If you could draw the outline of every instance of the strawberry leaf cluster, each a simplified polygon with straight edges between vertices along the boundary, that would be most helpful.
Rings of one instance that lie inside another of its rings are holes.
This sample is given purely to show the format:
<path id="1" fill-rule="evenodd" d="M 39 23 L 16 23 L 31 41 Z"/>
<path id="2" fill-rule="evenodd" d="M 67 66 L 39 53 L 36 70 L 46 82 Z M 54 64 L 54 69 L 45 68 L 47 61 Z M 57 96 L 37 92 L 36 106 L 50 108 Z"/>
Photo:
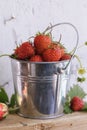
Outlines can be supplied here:
<path id="1" fill-rule="evenodd" d="M 16 103 L 17 105 L 16 100 L 16 94 L 12 94 L 11 98 L 9 99 L 8 95 L 4 88 L 0 86 L 0 102 L 6 104 L 7 105 L 9 109 L 9 113 L 13 113 L 18 110 L 17 106 Z"/>
<path id="2" fill-rule="evenodd" d="M 71 113 L 75 111 L 80 111 L 78 110 L 83 111 L 87 111 L 87 103 L 83 101 L 83 100 L 87 94 L 86 94 L 82 88 L 77 84 L 75 85 L 72 86 L 74 87 L 71 87 L 66 96 L 66 100 L 64 106 L 64 113 L 67 113 L 65 114 Z M 73 107 L 72 105 L 73 103 Z"/>

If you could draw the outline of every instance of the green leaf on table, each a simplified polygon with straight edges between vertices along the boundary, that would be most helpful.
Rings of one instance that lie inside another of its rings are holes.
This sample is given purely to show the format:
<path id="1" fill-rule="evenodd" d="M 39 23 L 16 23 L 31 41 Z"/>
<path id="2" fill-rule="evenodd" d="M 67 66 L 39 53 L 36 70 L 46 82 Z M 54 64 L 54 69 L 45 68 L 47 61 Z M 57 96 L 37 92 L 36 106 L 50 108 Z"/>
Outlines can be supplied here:
<path id="1" fill-rule="evenodd" d="M 13 94 L 11 97 L 9 106 L 12 107 L 14 107 L 16 104 L 16 94 Z"/>
<path id="2" fill-rule="evenodd" d="M 0 102 L 2 102 L 8 104 L 9 103 L 9 99 L 7 94 L 4 89 L 5 88 L 0 87 Z"/>
<path id="3" fill-rule="evenodd" d="M 64 110 L 63 110 L 65 114 L 68 114 L 73 112 L 71 108 L 65 103 L 64 108 Z"/>
<path id="4" fill-rule="evenodd" d="M 15 106 L 17 107 L 9 107 L 9 112 L 10 114 L 14 114 L 18 112 L 19 108 L 20 107 Z"/>
<path id="5" fill-rule="evenodd" d="M 16 98 L 16 94 L 13 94 L 10 99 L 9 109 L 9 113 L 12 114 L 16 113 L 19 109 L 19 107 L 17 105 Z"/>
<path id="6" fill-rule="evenodd" d="M 72 113 L 73 112 L 71 108 L 70 107 L 70 98 L 67 97 L 67 99 L 64 105 L 64 110 L 63 110 L 65 114 Z"/>
<path id="7" fill-rule="evenodd" d="M 77 96 L 81 98 L 82 99 L 87 95 L 81 87 L 77 84 L 72 87 L 70 89 L 67 95 L 69 97 L 72 99 L 74 96 Z"/>

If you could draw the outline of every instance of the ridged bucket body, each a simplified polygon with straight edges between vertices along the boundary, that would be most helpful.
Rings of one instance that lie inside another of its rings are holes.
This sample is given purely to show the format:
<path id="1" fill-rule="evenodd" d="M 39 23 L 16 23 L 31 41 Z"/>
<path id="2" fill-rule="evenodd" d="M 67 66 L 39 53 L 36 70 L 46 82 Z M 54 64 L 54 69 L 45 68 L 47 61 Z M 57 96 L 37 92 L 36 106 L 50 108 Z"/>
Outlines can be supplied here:
<path id="1" fill-rule="evenodd" d="M 70 72 L 70 63 L 69 65 L 63 73 L 61 74 L 58 73 L 58 69 L 59 67 L 63 68 L 67 65 L 68 61 L 50 62 L 32 62 L 16 60 L 11 58 L 12 69 L 14 86 L 17 100 L 17 104 L 19 108 L 19 115 L 24 116 L 22 117 L 34 118 L 43 119 L 54 118 L 63 115 L 63 107 L 65 100 L 69 82 Z"/>

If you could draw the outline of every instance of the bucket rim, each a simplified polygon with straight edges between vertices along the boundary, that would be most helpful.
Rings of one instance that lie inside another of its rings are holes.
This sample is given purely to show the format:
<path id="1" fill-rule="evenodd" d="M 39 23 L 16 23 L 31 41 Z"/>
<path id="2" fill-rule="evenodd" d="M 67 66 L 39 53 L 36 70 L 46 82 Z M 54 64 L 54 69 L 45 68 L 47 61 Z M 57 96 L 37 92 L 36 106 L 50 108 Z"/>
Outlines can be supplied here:
<path id="1" fill-rule="evenodd" d="M 15 59 L 11 57 L 9 58 L 13 61 L 14 61 L 22 63 L 26 63 L 35 64 L 55 64 L 62 63 L 70 61 L 68 60 L 56 61 L 44 62 L 46 61 L 40 62 L 31 61 L 23 60 Z"/>

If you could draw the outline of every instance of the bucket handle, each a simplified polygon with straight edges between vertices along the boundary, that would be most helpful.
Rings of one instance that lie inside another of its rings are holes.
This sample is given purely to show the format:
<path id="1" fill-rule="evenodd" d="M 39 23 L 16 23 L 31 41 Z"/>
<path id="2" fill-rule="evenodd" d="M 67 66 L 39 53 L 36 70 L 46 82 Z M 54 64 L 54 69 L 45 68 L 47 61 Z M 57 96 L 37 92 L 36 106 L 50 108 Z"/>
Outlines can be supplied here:
<path id="1" fill-rule="evenodd" d="M 76 42 L 75 46 L 73 50 L 73 52 L 69 61 L 66 66 L 62 68 L 58 67 L 57 72 L 60 74 L 64 72 L 64 70 L 66 70 L 70 63 L 72 59 L 73 58 L 77 48 L 79 41 L 79 36 L 77 28 L 72 24 L 68 22 L 62 22 L 64 23 L 59 23 L 51 26 L 47 26 L 49 27 L 42 33 L 44 33 L 49 30 L 53 30 L 51 29 L 53 28 L 60 25 L 65 25 L 63 24 L 71 26 L 75 31 L 76 33 L 77 38 L 76 36 Z"/>

